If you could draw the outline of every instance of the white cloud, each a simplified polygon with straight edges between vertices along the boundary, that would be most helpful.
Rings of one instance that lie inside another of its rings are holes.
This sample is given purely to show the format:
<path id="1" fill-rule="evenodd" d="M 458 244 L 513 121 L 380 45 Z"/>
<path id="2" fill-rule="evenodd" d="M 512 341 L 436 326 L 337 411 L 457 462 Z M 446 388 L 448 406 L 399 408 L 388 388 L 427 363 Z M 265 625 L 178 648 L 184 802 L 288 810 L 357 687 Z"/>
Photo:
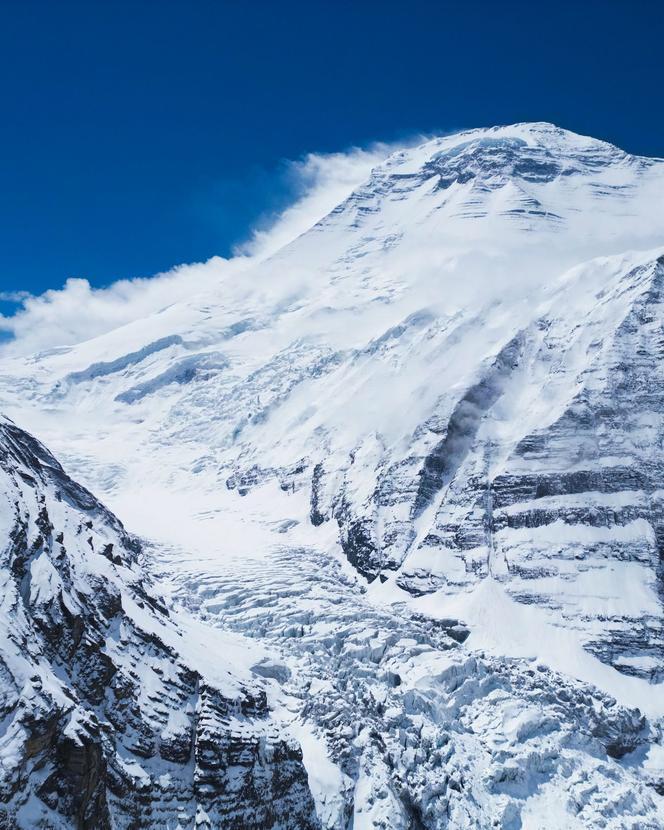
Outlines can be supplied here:
<path id="1" fill-rule="evenodd" d="M 230 270 L 248 265 L 252 260 L 262 260 L 293 240 L 322 218 L 367 178 L 372 168 L 389 154 L 391 148 L 381 143 L 368 149 L 354 148 L 345 153 L 310 154 L 301 160 L 287 163 L 287 176 L 296 196 L 294 202 L 282 212 L 251 233 L 248 241 L 238 247 L 232 260 L 215 257 L 206 262 L 180 266 L 152 277 L 118 281 L 104 288 L 94 289 L 86 279 L 70 278 L 61 289 L 50 289 L 37 297 L 25 292 L 5 292 L 0 299 L 21 304 L 13 315 L 0 317 L 0 329 L 8 338 L 0 352 L 5 355 L 29 354 L 55 347 L 76 344 L 148 315 L 217 283 Z"/>
<path id="2" fill-rule="evenodd" d="M 185 297 L 194 289 L 202 289 L 218 280 L 228 262 L 217 257 L 205 263 L 182 266 L 154 277 L 118 281 L 105 288 L 93 289 L 87 279 L 69 278 L 61 290 L 49 290 L 38 296 L 28 295 L 20 298 L 21 306 L 12 316 L 0 316 L 0 329 L 12 338 L 3 345 L 2 353 L 6 355 L 34 353 L 50 348 L 78 343 L 104 333 L 124 324 L 143 317 Z"/>

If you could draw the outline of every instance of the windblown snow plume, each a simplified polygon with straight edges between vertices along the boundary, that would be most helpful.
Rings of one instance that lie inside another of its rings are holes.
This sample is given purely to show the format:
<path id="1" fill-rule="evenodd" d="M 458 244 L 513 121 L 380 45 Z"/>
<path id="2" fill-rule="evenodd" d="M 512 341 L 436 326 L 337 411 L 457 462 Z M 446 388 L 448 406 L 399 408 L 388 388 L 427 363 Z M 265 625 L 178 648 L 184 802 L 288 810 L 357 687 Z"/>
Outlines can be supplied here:
<path id="1" fill-rule="evenodd" d="M 87 279 L 70 278 L 61 290 L 49 290 L 38 296 L 23 292 L 0 293 L 0 299 L 21 304 L 14 315 L 6 317 L 0 316 L 0 331 L 6 332 L 12 338 L 0 347 L 8 354 L 29 354 L 54 347 L 77 344 L 149 315 L 226 280 L 245 279 L 241 273 L 292 241 L 329 212 L 367 178 L 373 166 L 384 160 L 389 153 L 388 145 L 378 144 L 366 150 L 357 149 L 335 154 L 311 154 L 286 166 L 284 176 L 293 195 L 292 204 L 277 216 L 266 216 L 248 240 L 237 247 L 236 255 L 231 261 L 215 256 L 206 262 L 180 266 L 152 277 L 118 281 L 105 288 L 93 289 Z"/>

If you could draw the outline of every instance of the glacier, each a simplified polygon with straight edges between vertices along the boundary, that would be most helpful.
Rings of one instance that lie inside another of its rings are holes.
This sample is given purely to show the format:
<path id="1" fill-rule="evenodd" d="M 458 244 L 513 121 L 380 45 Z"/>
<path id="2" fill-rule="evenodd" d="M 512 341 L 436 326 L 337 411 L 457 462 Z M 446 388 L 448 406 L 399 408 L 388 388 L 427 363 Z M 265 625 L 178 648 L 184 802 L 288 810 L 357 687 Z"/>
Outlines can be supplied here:
<path id="1" fill-rule="evenodd" d="M 203 265 L 207 278 L 185 299 L 91 339 L 27 355 L 8 343 L 0 355 L 2 489 L 3 609 L 0 827 L 459 828 L 657 828 L 664 825 L 664 160 L 635 157 L 604 142 L 538 122 L 468 131 L 395 151 L 326 216 L 276 252 Z"/>

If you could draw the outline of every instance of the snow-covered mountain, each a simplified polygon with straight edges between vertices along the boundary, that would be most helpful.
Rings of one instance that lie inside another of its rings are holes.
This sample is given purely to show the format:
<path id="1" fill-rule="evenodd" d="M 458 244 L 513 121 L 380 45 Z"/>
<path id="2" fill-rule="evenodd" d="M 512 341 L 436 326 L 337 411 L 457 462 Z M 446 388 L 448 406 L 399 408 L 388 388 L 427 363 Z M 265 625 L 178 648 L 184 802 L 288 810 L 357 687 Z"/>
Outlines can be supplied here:
<path id="1" fill-rule="evenodd" d="M 664 161 L 631 156 L 610 145 L 541 123 L 463 132 L 395 153 L 325 218 L 266 260 L 248 256 L 220 266 L 214 286 L 92 340 L 24 358 L 6 348 L 0 371 L 3 410 L 59 453 L 69 472 L 109 505 L 143 541 L 143 568 L 163 596 L 166 610 L 148 609 L 170 631 L 199 625 L 232 674 L 235 651 L 224 657 L 224 637 L 243 637 L 266 652 L 262 662 L 237 659 L 244 668 L 236 696 L 268 685 L 262 717 L 301 748 L 309 789 L 294 796 L 301 812 L 240 825 L 304 827 L 308 793 L 323 827 L 356 827 L 660 827 L 664 819 L 664 752 L 660 741 L 664 703 L 663 559 L 664 547 Z M 212 826 L 229 826 L 189 789 L 182 797 L 191 816 L 205 813 Z M 125 762 L 155 780 L 157 762 L 126 745 Z M 298 749 L 292 750 L 288 775 L 300 789 Z M 95 559 L 79 544 L 80 562 Z M 92 604 L 90 618 L 105 614 Z"/>
<path id="2" fill-rule="evenodd" d="M 0 511 L 3 554 L 0 563 L 2 587 L 0 658 L 0 715 L 3 721 L 0 742 L 0 827 L 97 828 L 175 826 L 176 818 L 185 825 L 243 828 L 254 822 L 266 826 L 291 820 L 303 828 L 318 826 L 299 748 L 271 717 L 264 689 L 249 669 L 252 658 L 259 663 L 265 657 L 243 638 L 209 630 L 186 615 L 169 613 L 142 569 L 140 544 L 89 492 L 71 480 L 50 453 L 32 437 L 4 419 L 0 421 Z"/>

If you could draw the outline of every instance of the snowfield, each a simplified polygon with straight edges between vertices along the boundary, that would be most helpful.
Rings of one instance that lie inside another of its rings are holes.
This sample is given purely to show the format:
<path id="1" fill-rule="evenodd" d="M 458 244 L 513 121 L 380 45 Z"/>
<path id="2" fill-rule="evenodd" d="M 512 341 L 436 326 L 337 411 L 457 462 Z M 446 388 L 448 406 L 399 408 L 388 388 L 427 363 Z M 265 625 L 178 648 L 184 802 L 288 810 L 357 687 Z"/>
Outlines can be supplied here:
<path id="1" fill-rule="evenodd" d="M 91 339 L 27 353 L 20 338 L 0 353 L 0 397 L 3 413 L 54 451 L 69 475 L 107 505 L 94 508 L 132 554 L 132 566 L 115 565 L 75 533 L 66 548 L 83 569 L 70 582 L 56 542 L 37 531 L 41 503 L 55 528 L 88 522 L 89 503 L 60 506 L 57 483 L 39 477 L 2 444 L 6 476 L 0 507 L 6 633 L 21 619 L 28 639 L 42 644 L 19 665 L 13 634 L 1 641 L 0 688 L 8 689 L 0 736 L 0 827 L 74 827 L 87 809 L 100 827 L 239 828 L 524 828 L 659 828 L 664 826 L 664 586 L 664 160 L 634 157 L 608 144 L 540 123 L 467 131 L 393 153 L 329 213 L 279 250 L 198 265 L 187 297 Z M 64 591 L 89 593 L 90 567 L 123 598 L 112 614 L 89 601 L 82 616 L 134 631 L 106 648 L 114 671 L 99 671 L 92 695 L 53 640 L 74 624 L 52 614 Z M 60 722 L 72 712 L 68 698 L 87 714 L 86 741 L 95 748 L 94 797 L 72 798 L 71 770 L 60 748 L 69 733 Z M 29 570 L 17 569 L 16 510 L 32 530 Z M 33 673 L 60 690 L 46 706 L 19 690 Z M 155 676 L 139 671 L 143 636 L 155 637 L 161 668 Z M 111 699 L 122 672 L 130 675 L 131 719 Z M 51 726 L 35 757 L 27 716 Z M 158 598 L 158 607 L 141 608 L 136 579 Z M 174 703 L 168 677 L 189 708 Z"/>

